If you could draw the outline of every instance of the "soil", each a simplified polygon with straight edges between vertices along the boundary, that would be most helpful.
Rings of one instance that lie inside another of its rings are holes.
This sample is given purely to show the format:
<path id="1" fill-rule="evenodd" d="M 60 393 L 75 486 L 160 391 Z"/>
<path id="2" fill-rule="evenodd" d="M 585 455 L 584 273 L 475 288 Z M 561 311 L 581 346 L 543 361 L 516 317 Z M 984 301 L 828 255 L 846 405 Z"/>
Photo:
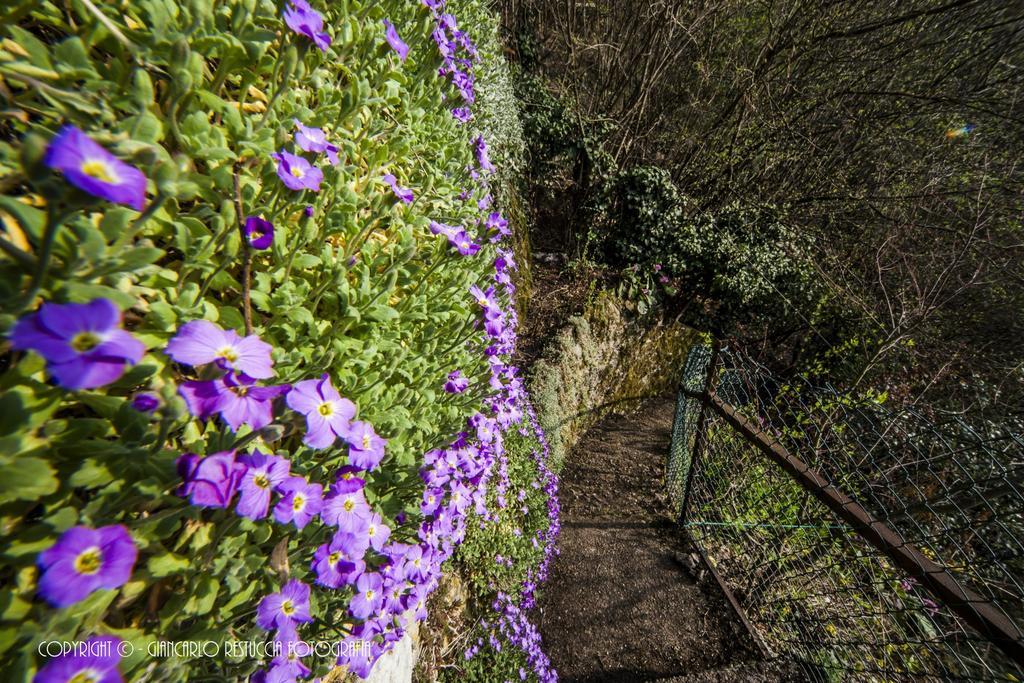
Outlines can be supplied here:
<path id="1" fill-rule="evenodd" d="M 597 273 L 580 273 L 566 267 L 564 255 L 557 253 L 537 254 L 531 265 L 532 282 L 527 314 L 520 322 L 516 356 L 513 363 L 523 370 L 528 369 L 540 355 L 547 342 L 563 327 L 570 316 L 582 313 L 593 282 L 601 276 Z"/>
<path id="2" fill-rule="evenodd" d="M 799 680 L 780 667 L 761 661 L 756 648 L 710 574 L 699 564 L 671 515 L 664 492 L 664 468 L 675 406 L 672 398 L 653 399 L 631 416 L 610 414 L 584 437 L 567 460 L 561 476 L 562 530 L 559 543 L 561 554 L 555 561 L 536 614 L 547 655 L 565 683 L 657 681 L 695 682 Z"/>

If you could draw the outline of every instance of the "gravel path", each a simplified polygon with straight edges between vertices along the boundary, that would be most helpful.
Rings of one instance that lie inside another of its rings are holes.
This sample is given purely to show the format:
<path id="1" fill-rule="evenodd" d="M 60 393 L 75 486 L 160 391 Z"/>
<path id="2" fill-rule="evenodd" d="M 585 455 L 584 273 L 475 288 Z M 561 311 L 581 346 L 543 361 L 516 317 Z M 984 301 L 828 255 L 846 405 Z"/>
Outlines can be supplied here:
<path id="1" fill-rule="evenodd" d="M 664 464 L 670 438 L 674 401 L 659 398 L 629 417 L 610 415 L 592 429 L 569 457 L 561 478 L 562 524 L 560 553 L 541 597 L 538 618 L 546 650 L 564 683 L 690 680 L 697 681 L 770 681 L 791 680 L 758 660 L 752 643 L 710 575 L 697 580 L 684 566 L 690 550 L 670 517 L 663 491 Z"/>

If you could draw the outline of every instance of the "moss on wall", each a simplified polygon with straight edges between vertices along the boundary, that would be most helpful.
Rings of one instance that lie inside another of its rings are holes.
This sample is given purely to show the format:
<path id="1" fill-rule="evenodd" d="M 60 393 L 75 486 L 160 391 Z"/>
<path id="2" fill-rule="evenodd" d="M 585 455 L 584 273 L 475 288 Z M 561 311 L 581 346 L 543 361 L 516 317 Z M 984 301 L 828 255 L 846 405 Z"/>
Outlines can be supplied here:
<path id="1" fill-rule="evenodd" d="M 585 431 L 610 410 L 626 412 L 636 409 L 643 399 L 676 389 L 680 380 L 685 358 L 698 333 L 676 322 L 663 320 L 658 314 L 638 318 L 631 315 L 620 300 L 608 292 L 599 292 L 581 315 L 570 318 L 568 325 L 556 335 L 530 373 L 529 387 L 539 420 L 547 435 L 555 465 L 560 468 L 567 454 Z"/>

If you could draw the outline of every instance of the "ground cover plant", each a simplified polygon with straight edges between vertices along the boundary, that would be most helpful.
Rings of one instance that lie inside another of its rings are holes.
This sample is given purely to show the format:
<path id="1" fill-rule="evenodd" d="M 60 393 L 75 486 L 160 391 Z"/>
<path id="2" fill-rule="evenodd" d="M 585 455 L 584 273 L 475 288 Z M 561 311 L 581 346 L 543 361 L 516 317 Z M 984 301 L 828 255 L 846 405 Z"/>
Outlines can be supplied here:
<path id="1" fill-rule="evenodd" d="M 514 166 L 516 143 L 507 108 L 485 93 L 496 77 L 497 44 L 486 6 L 473 0 L 409 2 L 135 1 L 116 3 L 32 1 L 10 3 L 0 14 L 0 221 L 0 333 L 0 511 L 4 531 L 0 549 L 0 665 L 12 681 L 241 679 L 287 681 L 324 675 L 337 664 L 362 677 L 418 619 L 468 524 L 495 520 L 503 506 L 489 491 L 508 485 L 503 432 L 529 427 L 529 406 L 510 356 L 515 346 L 514 257 L 507 248 L 509 229 L 496 204 L 502 162 Z M 42 642 L 87 642 L 83 651 L 52 653 Z M 482 28 L 479 46 L 465 27 Z M 205 645 L 159 649 L 164 642 Z M 263 643 L 258 652 L 231 644 Z"/>

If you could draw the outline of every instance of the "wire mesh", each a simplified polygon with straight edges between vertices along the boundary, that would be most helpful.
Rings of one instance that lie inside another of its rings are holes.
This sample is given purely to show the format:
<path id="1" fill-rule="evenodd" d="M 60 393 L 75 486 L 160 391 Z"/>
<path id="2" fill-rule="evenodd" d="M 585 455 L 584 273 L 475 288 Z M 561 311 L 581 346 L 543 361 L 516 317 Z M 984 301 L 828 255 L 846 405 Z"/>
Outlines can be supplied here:
<path id="1" fill-rule="evenodd" d="M 816 680 L 1024 680 L 1024 671 L 895 565 L 724 420 L 708 414 L 705 452 L 693 459 L 692 448 L 701 403 L 680 394 L 670 462 L 690 474 L 685 526 L 730 587 L 763 642 L 777 655 L 802 662 Z M 767 370 L 732 350 L 722 352 L 716 394 L 757 424 L 762 433 L 810 465 L 875 516 L 1018 624 L 1024 623 L 1024 494 L 1024 444 L 1018 431 L 995 425 L 982 432 L 958 420 L 939 420 L 912 410 L 895 410 L 802 381 L 779 382 Z M 692 355 L 686 370 L 691 383 L 707 365 L 709 352 Z"/>
<path id="2" fill-rule="evenodd" d="M 669 457 L 666 469 L 666 484 L 670 500 L 676 508 L 677 514 L 681 514 L 686 485 L 689 475 L 694 444 L 697 422 L 701 409 L 701 402 L 680 392 L 675 411 Z M 683 391 L 704 392 L 707 377 L 707 368 L 711 358 L 711 346 L 699 344 L 693 347 L 687 359 L 682 381 Z"/>

